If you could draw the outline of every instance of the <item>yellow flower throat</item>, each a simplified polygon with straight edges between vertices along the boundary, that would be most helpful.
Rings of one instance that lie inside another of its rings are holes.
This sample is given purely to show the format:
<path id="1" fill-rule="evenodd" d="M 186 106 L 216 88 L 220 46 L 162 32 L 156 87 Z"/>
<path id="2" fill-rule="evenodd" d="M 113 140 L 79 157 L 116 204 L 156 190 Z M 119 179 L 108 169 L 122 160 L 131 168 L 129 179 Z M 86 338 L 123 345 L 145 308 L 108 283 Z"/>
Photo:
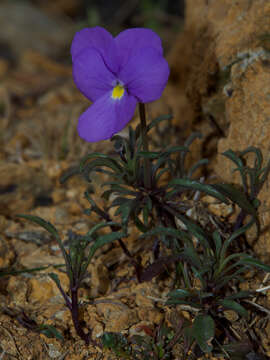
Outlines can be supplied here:
<path id="1" fill-rule="evenodd" d="M 123 97 L 125 90 L 123 86 L 121 84 L 117 84 L 113 89 L 112 94 L 113 95 L 111 95 L 114 100 L 119 100 Z"/>

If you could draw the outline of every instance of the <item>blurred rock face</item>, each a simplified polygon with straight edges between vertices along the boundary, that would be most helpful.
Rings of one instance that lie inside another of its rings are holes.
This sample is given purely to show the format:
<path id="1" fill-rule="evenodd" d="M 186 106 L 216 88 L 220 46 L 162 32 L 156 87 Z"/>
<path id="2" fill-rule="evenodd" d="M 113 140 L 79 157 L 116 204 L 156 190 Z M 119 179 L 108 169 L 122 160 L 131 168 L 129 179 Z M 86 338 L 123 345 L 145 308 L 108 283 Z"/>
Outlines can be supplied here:
<path id="1" fill-rule="evenodd" d="M 20 1 L 7 1 L 0 4 L 0 43 L 7 44 L 15 56 L 18 56 L 23 50 L 30 49 L 35 50 L 45 55 L 54 56 L 60 53 L 69 46 L 74 33 L 73 26 L 67 20 L 57 16 L 50 16 L 44 13 L 29 3 Z"/>
<path id="2" fill-rule="evenodd" d="M 209 119 L 213 120 L 220 129 L 219 140 L 215 142 L 214 155 L 217 149 L 220 154 L 230 148 L 236 151 L 240 151 L 250 146 L 256 146 L 262 150 L 265 162 L 269 159 L 270 117 L 270 10 L 270 0 L 247 1 L 243 0 L 235 2 L 228 0 L 186 0 L 186 19 L 184 32 L 180 36 L 170 56 L 173 77 L 181 83 L 180 91 L 184 92 L 186 101 L 192 110 L 189 114 L 189 119 L 183 114 L 183 121 L 194 123 L 196 118 L 196 126 L 208 137 Z M 215 171 L 226 181 L 240 182 L 238 175 L 231 172 L 234 165 L 219 154 L 216 159 Z M 266 227 L 270 221 L 270 200 L 268 187 L 269 179 L 260 193 L 262 204 L 260 208 L 262 227 Z M 270 232 L 266 231 L 255 246 L 255 250 L 266 260 L 270 253 Z M 179 108 L 176 113 L 183 113 Z"/>

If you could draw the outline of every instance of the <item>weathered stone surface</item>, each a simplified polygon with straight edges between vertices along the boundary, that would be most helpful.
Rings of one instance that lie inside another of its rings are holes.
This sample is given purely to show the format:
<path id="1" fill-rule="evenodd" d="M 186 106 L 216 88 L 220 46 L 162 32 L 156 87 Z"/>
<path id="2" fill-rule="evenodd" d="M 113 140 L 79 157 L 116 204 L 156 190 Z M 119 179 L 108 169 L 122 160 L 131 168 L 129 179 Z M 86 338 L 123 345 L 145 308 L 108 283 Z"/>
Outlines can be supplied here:
<path id="1" fill-rule="evenodd" d="M 51 183 L 45 172 L 41 170 L 36 170 L 26 165 L 22 164 L 9 163 L 7 164 L 0 165 L 0 175 L 1 173 L 0 182 L 0 214 L 9 215 L 13 215 L 19 213 L 24 213 L 32 207 L 38 197 L 49 193 L 51 187 Z"/>
<path id="2" fill-rule="evenodd" d="M 191 123 L 191 128 L 200 130 L 204 134 L 206 139 L 203 144 L 203 153 L 209 157 L 214 156 L 214 170 L 224 181 L 241 183 L 237 173 L 232 174 L 233 164 L 219 154 L 229 149 L 240 151 L 250 146 L 255 146 L 261 149 L 266 162 L 269 158 L 270 116 L 270 21 L 270 4 L 268 0 L 249 1 L 245 0 L 236 1 L 226 0 L 198 0 L 195 7 L 193 0 L 186 0 L 186 20 L 184 32 L 180 36 L 175 47 L 170 55 L 170 61 L 172 65 L 172 76 L 183 84 L 177 85 L 180 92 L 180 99 L 184 97 L 192 110 L 187 113 L 183 110 L 187 107 L 180 101 L 176 113 L 181 115 L 178 120 L 180 124 Z M 264 186 L 259 196 L 262 203 L 260 210 L 260 218 L 263 228 L 267 229 L 270 221 L 270 202 L 268 186 L 268 181 Z M 269 261 L 270 249 L 270 233 L 266 230 L 261 236 L 254 249 L 264 261 Z M 255 237 L 251 233 L 250 241 Z"/>
<path id="3" fill-rule="evenodd" d="M 2 269 L 6 268 L 11 265 L 13 261 L 15 258 L 15 254 L 11 247 L 9 242 L 7 240 L 0 236 L 0 269 Z"/>
<path id="4" fill-rule="evenodd" d="M 49 16 L 42 12 L 37 8 L 27 2 L 5 1 L 0 5 L 0 15 L 1 31 L 0 38 L 1 42 L 7 43 L 12 47 L 12 51 L 17 55 L 23 50 L 31 48 L 48 55 L 55 55 L 60 53 L 70 42 L 72 38 L 74 30 L 72 24 L 65 19 L 55 16 Z"/>
<path id="5" fill-rule="evenodd" d="M 110 283 L 109 272 L 107 268 L 103 262 L 103 258 L 97 258 L 93 263 L 89 265 L 88 270 L 90 272 L 91 276 L 91 296 L 96 297 L 99 295 L 104 295 L 107 291 L 109 289 Z"/>
<path id="6" fill-rule="evenodd" d="M 129 308 L 124 304 L 122 302 L 112 301 L 110 303 L 104 301 L 104 303 L 97 304 L 97 312 L 103 315 L 106 323 L 105 331 L 119 332 L 123 330 L 127 329 L 138 321 L 137 311 Z"/>

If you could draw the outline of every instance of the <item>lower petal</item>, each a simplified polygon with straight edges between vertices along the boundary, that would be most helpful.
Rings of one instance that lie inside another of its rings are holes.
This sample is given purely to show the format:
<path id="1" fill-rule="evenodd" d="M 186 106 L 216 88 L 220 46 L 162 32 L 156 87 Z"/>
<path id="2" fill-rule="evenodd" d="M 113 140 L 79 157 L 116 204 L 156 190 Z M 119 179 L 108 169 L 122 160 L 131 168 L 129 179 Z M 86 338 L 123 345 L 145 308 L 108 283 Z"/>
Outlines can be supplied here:
<path id="1" fill-rule="evenodd" d="M 110 91 L 96 101 L 80 116 L 78 124 L 78 133 L 81 138 L 88 142 L 94 142 L 109 139 L 116 133 L 122 130 L 125 126 L 133 117 L 137 101 L 134 97 L 126 93 L 124 95 L 120 100 L 113 100 Z"/>

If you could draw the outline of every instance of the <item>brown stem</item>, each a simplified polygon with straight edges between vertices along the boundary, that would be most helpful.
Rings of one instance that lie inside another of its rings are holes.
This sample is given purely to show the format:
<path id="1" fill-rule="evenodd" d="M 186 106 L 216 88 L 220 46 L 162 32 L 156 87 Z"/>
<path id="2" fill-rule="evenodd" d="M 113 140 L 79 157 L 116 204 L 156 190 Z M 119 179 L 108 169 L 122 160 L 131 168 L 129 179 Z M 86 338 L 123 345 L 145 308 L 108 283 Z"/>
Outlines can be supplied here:
<path id="1" fill-rule="evenodd" d="M 78 287 L 75 287 L 71 288 L 71 298 L 72 304 L 71 313 L 74 326 L 77 333 L 80 338 L 84 341 L 86 345 L 89 345 L 90 341 L 90 334 L 85 334 L 81 325 L 81 323 L 79 319 L 79 313 L 78 294 Z"/>

